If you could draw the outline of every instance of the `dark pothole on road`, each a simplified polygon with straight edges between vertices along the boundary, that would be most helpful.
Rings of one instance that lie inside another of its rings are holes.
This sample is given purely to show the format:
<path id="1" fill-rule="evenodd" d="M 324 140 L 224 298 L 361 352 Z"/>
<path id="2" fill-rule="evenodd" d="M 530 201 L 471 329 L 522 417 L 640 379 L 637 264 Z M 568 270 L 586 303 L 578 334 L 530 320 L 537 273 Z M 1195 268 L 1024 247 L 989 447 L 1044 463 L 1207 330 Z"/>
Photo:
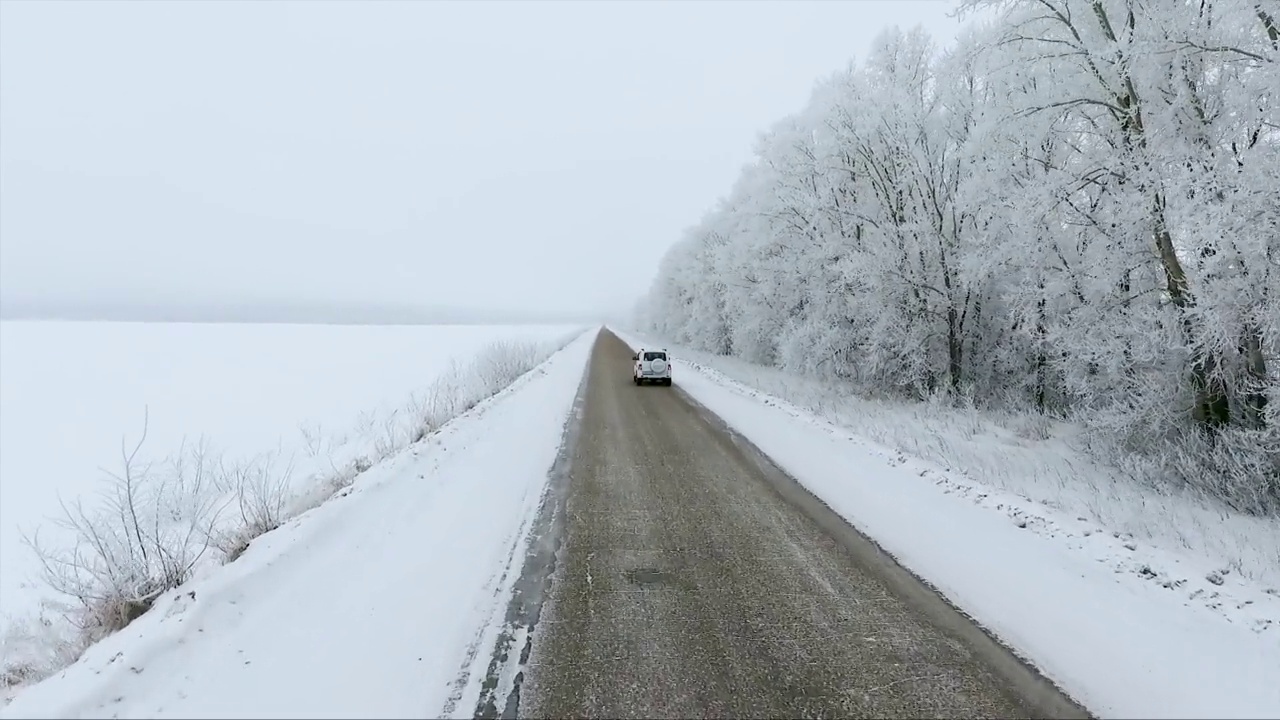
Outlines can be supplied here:
<path id="1" fill-rule="evenodd" d="M 663 581 L 667 577 L 667 573 L 657 568 L 651 567 L 640 567 L 631 569 L 624 572 L 624 576 L 632 583 L 641 585 L 658 583 Z"/>

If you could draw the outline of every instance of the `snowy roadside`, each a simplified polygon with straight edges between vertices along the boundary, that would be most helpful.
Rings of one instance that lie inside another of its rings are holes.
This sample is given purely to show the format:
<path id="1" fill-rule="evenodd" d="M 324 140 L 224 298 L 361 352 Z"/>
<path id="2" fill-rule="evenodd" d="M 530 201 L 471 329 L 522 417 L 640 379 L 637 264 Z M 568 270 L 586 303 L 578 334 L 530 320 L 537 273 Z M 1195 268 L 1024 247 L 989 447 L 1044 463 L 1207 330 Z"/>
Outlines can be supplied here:
<path id="1" fill-rule="evenodd" d="M 962 474 L 852 433 L 785 401 L 741 384 L 710 368 L 675 357 L 675 384 L 721 417 L 820 498 L 1094 712 L 1105 717 L 1280 717 L 1280 601 L 1273 589 L 1230 573 L 1223 575 L 1212 559 L 1183 549 L 1148 546 L 1067 508 L 1058 509 L 997 488 L 987 487 Z M 638 338 L 613 330 L 635 348 Z M 1002 449 L 991 448 L 996 462 Z"/>
<path id="2" fill-rule="evenodd" d="M 239 559 L 160 597 L 152 611 L 90 648 L 75 665 L 20 692 L 0 714 L 6 717 L 298 717 L 398 717 L 439 715 L 445 707 L 476 702 L 482 673 L 471 672 L 471 665 L 489 661 L 482 649 L 490 646 L 519 560 L 596 334 L 588 331 L 522 379 L 404 451 L 360 475 L 347 491 L 256 540 Z"/>
<path id="3" fill-rule="evenodd" d="M 145 611 L 153 597 L 234 559 L 255 538 L 330 499 L 368 468 L 395 454 L 512 383 L 585 332 L 580 328 L 556 337 L 493 340 L 477 349 L 467 339 L 423 356 L 419 347 L 415 353 L 420 381 L 430 381 L 393 406 L 373 407 L 345 437 L 303 432 L 308 447 L 287 449 L 283 440 L 277 449 L 243 459 L 230 458 L 204 441 L 181 444 L 177 453 L 159 462 L 153 457 L 140 461 L 136 474 L 117 467 L 115 477 L 97 478 L 92 485 L 66 488 L 72 513 L 48 517 L 34 528 L 42 534 L 39 553 L 23 546 L 10 519 L 38 520 L 41 503 L 20 475 L 6 474 L 3 490 L 6 519 L 0 611 L 0 702 L 6 702 L 23 686 L 39 681 L 72 663 L 86 647 L 129 622 L 122 617 Z M 83 479 L 63 466 L 52 482 Z M 396 356 L 382 365 L 393 376 L 405 363 Z M 191 418 L 208 408 L 195 401 Z M 360 385 L 364 377 L 352 377 L 343 384 Z M 81 516 L 79 502 L 88 499 L 87 511 Z M 123 475 L 134 479 L 128 488 L 120 479 Z M 172 422 L 161 425 L 173 437 Z M 219 376 L 206 378 L 216 387 Z M 77 444 L 72 455 L 86 451 Z M 145 518 L 135 526 L 127 520 Z"/>

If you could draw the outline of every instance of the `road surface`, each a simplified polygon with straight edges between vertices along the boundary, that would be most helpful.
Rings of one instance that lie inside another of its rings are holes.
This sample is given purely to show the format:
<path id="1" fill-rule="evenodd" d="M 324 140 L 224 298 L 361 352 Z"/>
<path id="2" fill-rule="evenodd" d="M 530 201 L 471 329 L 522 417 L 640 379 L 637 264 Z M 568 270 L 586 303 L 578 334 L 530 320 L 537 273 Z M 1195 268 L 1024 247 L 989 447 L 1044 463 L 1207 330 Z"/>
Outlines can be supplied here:
<path id="1" fill-rule="evenodd" d="M 598 339 L 579 401 L 579 420 L 552 480 L 552 489 L 509 616 L 511 648 L 499 648 L 478 715 L 620 718 L 627 717 L 1088 717 L 1084 711 L 983 632 L 679 390 L 679 375 L 675 387 L 635 386 L 630 379 L 632 349 L 606 330 Z M 504 692 L 498 677 L 505 662 L 515 674 L 515 687 Z"/>

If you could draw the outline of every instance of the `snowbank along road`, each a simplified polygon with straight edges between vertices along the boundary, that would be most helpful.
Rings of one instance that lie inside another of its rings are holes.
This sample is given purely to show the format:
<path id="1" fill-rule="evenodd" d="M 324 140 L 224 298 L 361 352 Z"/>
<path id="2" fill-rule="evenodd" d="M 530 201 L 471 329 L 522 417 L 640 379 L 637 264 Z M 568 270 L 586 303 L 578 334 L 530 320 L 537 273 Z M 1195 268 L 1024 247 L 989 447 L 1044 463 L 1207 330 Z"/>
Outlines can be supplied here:
<path id="1" fill-rule="evenodd" d="M 631 349 L 606 330 L 598 338 L 582 398 L 580 427 L 574 431 L 538 522 L 540 541 L 532 543 L 509 617 L 510 626 L 496 652 L 477 715 L 552 717 L 925 717 L 1087 717 L 1087 713 L 907 572 L 678 388 L 634 387 L 629 376 Z"/>

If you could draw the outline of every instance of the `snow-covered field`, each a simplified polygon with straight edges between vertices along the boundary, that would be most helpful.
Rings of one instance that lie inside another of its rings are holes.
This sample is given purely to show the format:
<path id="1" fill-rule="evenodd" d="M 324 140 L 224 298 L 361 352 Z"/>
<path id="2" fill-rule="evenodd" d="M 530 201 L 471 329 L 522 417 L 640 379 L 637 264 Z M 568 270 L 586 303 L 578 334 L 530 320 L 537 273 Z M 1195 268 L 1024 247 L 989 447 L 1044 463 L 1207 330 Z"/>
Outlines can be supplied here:
<path id="1" fill-rule="evenodd" d="M 39 580 L 35 556 L 22 541 L 22 532 L 41 529 L 41 539 L 59 543 L 59 528 L 46 521 L 60 512 L 59 500 L 92 497 L 108 485 L 102 469 L 119 472 L 122 437 L 131 445 L 141 436 L 145 411 L 150 418 L 141 457 L 156 461 L 204 437 L 216 451 L 238 459 L 279 452 L 278 468 L 293 462 L 292 483 L 305 483 L 328 465 L 371 454 L 405 428 L 406 405 L 412 397 L 431 393 L 433 382 L 465 365 L 496 340 L 553 343 L 583 329 L 575 326 L 356 326 L 4 321 L 0 325 L 0 569 L 0 631 L 6 639 L 11 620 L 28 617 L 51 592 Z"/>
<path id="2" fill-rule="evenodd" d="M 153 611 L 89 649 L 79 663 L 18 695 L 0 714 L 11 717 L 432 717 L 473 708 L 510 590 L 524 556 L 528 535 L 596 334 L 588 331 L 531 373 L 421 442 L 361 475 L 350 490 L 264 536 L 236 560 L 161 597 Z"/>
<path id="3" fill-rule="evenodd" d="M 1280 528 L 1273 522 L 1237 517 L 1196 504 L 1192 498 L 1143 498 L 1136 489 L 1107 478 L 1060 443 L 1038 442 L 972 416 L 960 423 L 939 408 L 874 407 L 812 388 L 807 380 L 702 355 L 692 363 L 673 347 L 676 384 L 721 417 L 829 505 L 1101 717 L 1280 717 L 1280 598 L 1276 581 Z M 811 400 L 816 413 L 778 396 L 785 394 Z M 772 384 L 773 394 L 731 378 L 744 380 Z M 619 332 L 634 348 L 642 339 Z"/>

